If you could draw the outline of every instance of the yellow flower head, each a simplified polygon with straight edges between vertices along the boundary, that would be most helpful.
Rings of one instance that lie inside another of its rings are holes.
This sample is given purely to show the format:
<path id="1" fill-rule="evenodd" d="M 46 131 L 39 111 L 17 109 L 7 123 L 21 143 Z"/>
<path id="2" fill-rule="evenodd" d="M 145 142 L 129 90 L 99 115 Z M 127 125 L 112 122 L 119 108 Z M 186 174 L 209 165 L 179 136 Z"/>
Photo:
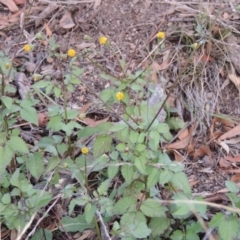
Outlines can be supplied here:
<path id="1" fill-rule="evenodd" d="M 158 32 L 156 36 L 157 36 L 157 38 L 161 39 L 165 38 L 166 34 L 165 36 L 165 32 Z"/>
<path id="2" fill-rule="evenodd" d="M 29 44 L 25 44 L 27 45 L 24 45 L 23 49 L 25 50 L 23 51 L 30 52 L 31 50 L 31 46 Z"/>
<path id="3" fill-rule="evenodd" d="M 196 49 L 199 47 L 199 44 L 195 42 L 196 43 L 192 44 L 192 46 L 195 50 Z"/>
<path id="4" fill-rule="evenodd" d="M 63 163 L 62 167 L 65 168 L 69 167 L 68 166 L 68 164 L 67 163 Z"/>
<path id="5" fill-rule="evenodd" d="M 10 68 L 10 64 L 8 63 L 5 64 L 5 69 L 9 69 Z"/>
<path id="6" fill-rule="evenodd" d="M 116 94 L 116 98 L 121 101 L 122 99 L 123 101 L 124 96 L 125 95 L 121 92 L 119 92 Z"/>
<path id="7" fill-rule="evenodd" d="M 81 150 L 82 153 L 84 154 L 88 154 L 89 151 L 87 147 L 83 147 Z"/>
<path id="8" fill-rule="evenodd" d="M 102 35 L 99 39 L 99 42 L 101 45 L 105 45 L 106 44 L 108 40 L 107 37 L 103 36 Z"/>
<path id="9" fill-rule="evenodd" d="M 40 80 L 41 75 L 37 74 L 34 74 L 33 77 L 34 82 L 35 82 L 39 80 Z"/>
<path id="10" fill-rule="evenodd" d="M 74 49 L 70 48 L 68 51 L 67 55 L 70 57 L 74 57 L 76 55 L 76 51 Z"/>

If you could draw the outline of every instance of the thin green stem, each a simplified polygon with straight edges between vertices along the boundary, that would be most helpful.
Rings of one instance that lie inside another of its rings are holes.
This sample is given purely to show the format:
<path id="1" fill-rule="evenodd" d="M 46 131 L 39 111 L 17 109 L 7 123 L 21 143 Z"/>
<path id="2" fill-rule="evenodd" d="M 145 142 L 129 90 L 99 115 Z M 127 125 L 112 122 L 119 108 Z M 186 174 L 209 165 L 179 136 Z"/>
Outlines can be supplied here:
<path id="1" fill-rule="evenodd" d="M 95 225 L 98 238 L 98 240 L 102 240 L 99 227 L 98 224 L 96 216 L 94 216 L 94 223 Z"/>

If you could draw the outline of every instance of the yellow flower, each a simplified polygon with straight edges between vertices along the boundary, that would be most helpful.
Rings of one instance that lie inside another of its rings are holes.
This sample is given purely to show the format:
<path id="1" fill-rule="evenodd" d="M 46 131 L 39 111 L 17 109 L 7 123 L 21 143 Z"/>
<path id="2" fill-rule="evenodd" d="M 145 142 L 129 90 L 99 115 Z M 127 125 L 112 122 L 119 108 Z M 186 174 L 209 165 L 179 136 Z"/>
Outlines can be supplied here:
<path id="1" fill-rule="evenodd" d="M 31 50 L 31 46 L 29 44 L 25 44 L 27 45 L 24 45 L 23 49 L 27 52 L 30 52 Z"/>
<path id="2" fill-rule="evenodd" d="M 68 51 L 68 53 L 67 53 L 69 57 L 74 57 L 76 55 L 76 51 L 74 49 L 70 48 Z"/>
<path id="3" fill-rule="evenodd" d="M 34 82 L 35 82 L 39 80 L 40 80 L 41 75 L 37 74 L 34 74 L 33 77 Z"/>
<path id="4" fill-rule="evenodd" d="M 157 38 L 161 39 L 165 38 L 165 32 L 158 32 L 156 36 L 157 36 Z"/>
<path id="5" fill-rule="evenodd" d="M 83 147 L 81 150 L 82 153 L 84 154 L 88 154 L 89 151 L 87 147 Z"/>
<path id="6" fill-rule="evenodd" d="M 8 63 L 5 64 L 5 69 L 9 69 L 10 68 L 10 64 Z"/>
<path id="7" fill-rule="evenodd" d="M 195 49 L 196 49 L 200 46 L 199 45 L 198 43 L 194 43 L 193 45 L 192 43 L 192 47 Z"/>
<path id="8" fill-rule="evenodd" d="M 121 92 L 119 92 L 116 94 L 116 98 L 121 101 L 122 99 L 123 101 L 124 96 L 125 95 Z"/>
<path id="9" fill-rule="evenodd" d="M 106 44 L 108 39 L 106 38 L 108 37 L 102 36 L 99 38 L 99 42 L 101 45 L 105 45 Z"/>
<path id="10" fill-rule="evenodd" d="M 62 167 L 65 168 L 69 167 L 68 166 L 68 164 L 67 163 L 63 163 Z"/>

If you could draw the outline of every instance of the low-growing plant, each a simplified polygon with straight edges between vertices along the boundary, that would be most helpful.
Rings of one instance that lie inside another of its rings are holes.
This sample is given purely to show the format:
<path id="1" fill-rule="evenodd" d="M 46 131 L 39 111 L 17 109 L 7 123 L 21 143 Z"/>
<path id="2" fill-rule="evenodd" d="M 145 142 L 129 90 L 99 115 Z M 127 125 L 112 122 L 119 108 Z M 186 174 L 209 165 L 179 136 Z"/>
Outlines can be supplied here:
<path id="1" fill-rule="evenodd" d="M 184 126 L 184 122 L 172 114 L 164 99 L 155 106 L 150 106 L 148 100 L 155 90 L 155 86 L 149 82 L 147 91 L 144 87 L 146 83 L 145 76 L 146 71 L 138 71 L 133 74 L 129 73 L 123 60 L 118 57 L 118 62 L 125 75 L 121 78 L 102 72 L 100 76 L 112 82 L 111 87 L 105 89 L 98 95 L 81 79 L 81 75 L 85 70 L 75 65 L 78 55 L 72 47 L 64 57 L 54 52 L 57 48 L 53 38 L 50 43 L 49 55 L 58 62 L 63 74 L 63 80 L 55 83 L 45 76 L 31 86 L 30 96 L 20 100 L 8 95 L 17 91 L 13 83 L 14 67 L 9 68 L 11 61 L 1 52 L 0 70 L 1 74 L 1 98 L 2 106 L 0 116 L 1 120 L 0 145 L 0 183 L 1 187 L 0 196 L 0 214 L 2 222 L 10 229 L 16 229 L 21 237 L 26 231 L 26 226 L 30 226 L 36 216 L 47 217 L 50 210 L 59 198 L 70 199 L 66 216 L 59 219 L 58 227 L 52 231 L 35 227 L 28 237 L 32 235 L 32 239 L 41 239 L 44 231 L 45 239 L 53 239 L 52 232 L 59 230 L 66 233 L 73 232 L 81 232 L 87 229 L 95 229 L 98 239 L 121 239 L 125 240 L 144 239 L 197 239 L 211 227 L 217 229 L 221 239 L 240 239 L 239 222 L 239 204 L 240 200 L 237 194 L 239 187 L 230 181 L 225 182 L 230 191 L 227 195 L 231 201 L 230 207 L 207 203 L 202 198 L 193 196 L 187 176 L 184 171 L 184 164 L 172 160 L 162 146 L 173 138 L 172 133 Z M 119 123 L 103 122 L 93 127 L 83 125 L 84 115 L 79 116 L 79 111 L 70 108 L 67 101 L 67 91 L 73 92 L 75 85 L 83 84 L 98 98 L 101 105 L 106 111 L 119 117 Z M 46 128 L 47 132 L 35 143 L 29 139 L 27 144 L 23 139 L 23 134 L 19 126 L 19 116 L 30 124 L 33 129 L 38 123 L 38 116 L 36 106 L 43 98 L 47 105 L 47 115 L 49 119 Z M 62 172 L 69 173 L 72 180 L 55 195 L 48 190 L 56 185 L 61 177 Z M 207 213 L 207 205 L 225 210 L 217 213 L 210 219 Z M 159 122 L 156 116 L 163 107 L 167 112 L 167 118 L 165 122 Z M 106 37 L 102 36 L 99 43 L 111 51 L 112 48 Z M 160 41 L 164 41 L 165 33 L 160 31 L 157 35 Z M 61 61 L 68 57 L 69 61 L 67 67 L 62 66 Z M 198 46 L 194 45 L 192 50 L 196 51 Z M 116 107 L 122 114 L 116 113 Z M 32 51 L 26 47 L 25 51 Z M 90 139 L 89 144 L 85 139 Z M 40 100 L 35 96 L 41 96 Z"/>

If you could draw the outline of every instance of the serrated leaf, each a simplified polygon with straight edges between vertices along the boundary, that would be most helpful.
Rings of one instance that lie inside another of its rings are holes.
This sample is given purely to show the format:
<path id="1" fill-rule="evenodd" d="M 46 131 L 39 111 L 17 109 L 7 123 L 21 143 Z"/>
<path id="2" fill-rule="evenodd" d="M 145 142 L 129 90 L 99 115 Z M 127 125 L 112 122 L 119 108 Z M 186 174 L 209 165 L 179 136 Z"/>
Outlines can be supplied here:
<path id="1" fill-rule="evenodd" d="M 12 108 L 13 100 L 12 98 L 6 96 L 2 96 L 1 99 L 4 104 L 6 107 L 6 108 L 11 109 Z"/>
<path id="2" fill-rule="evenodd" d="M 152 168 L 151 172 L 148 176 L 147 181 L 147 188 L 149 189 L 153 187 L 154 185 L 158 183 L 159 179 L 160 173 L 159 169 L 155 168 Z"/>
<path id="3" fill-rule="evenodd" d="M 127 127 L 129 126 L 124 123 L 119 124 L 121 123 L 117 124 L 116 124 L 109 129 L 110 132 L 116 132 L 121 131 L 126 128 L 129 128 Z"/>
<path id="4" fill-rule="evenodd" d="M 33 176 L 38 180 L 40 178 L 44 171 L 44 166 L 43 157 L 41 153 L 37 152 L 33 153 L 35 154 L 30 154 L 29 157 L 28 165 L 29 169 L 30 172 L 32 176 Z"/>
<path id="5" fill-rule="evenodd" d="M 136 150 L 139 152 L 141 152 L 145 150 L 146 149 L 146 145 L 142 144 L 137 144 L 136 146 Z"/>
<path id="6" fill-rule="evenodd" d="M 53 235 L 52 232 L 53 231 L 51 231 L 46 228 L 42 228 L 40 229 L 39 229 L 36 231 L 31 239 L 32 240 L 52 240 Z"/>
<path id="7" fill-rule="evenodd" d="M 182 190 L 185 193 L 191 193 L 191 188 L 187 177 L 185 173 L 181 172 L 178 172 L 174 174 L 171 180 L 171 181 L 174 186 L 175 187 Z"/>
<path id="8" fill-rule="evenodd" d="M 170 237 L 171 240 L 181 240 L 185 239 L 185 236 L 183 232 L 179 230 L 175 230 L 177 231 L 174 231 L 172 235 Z"/>
<path id="9" fill-rule="evenodd" d="M 86 223 L 85 216 L 83 215 L 77 215 L 79 216 L 75 218 L 67 217 L 63 217 L 61 220 L 61 224 L 59 226 L 59 230 L 63 232 L 82 232 L 86 229 L 93 229 L 95 227 L 94 223 L 89 223 L 91 224 Z"/>
<path id="10" fill-rule="evenodd" d="M 143 143 L 146 136 L 146 134 L 147 133 L 144 132 L 140 133 L 138 139 L 138 143 Z"/>
<path id="11" fill-rule="evenodd" d="M 44 172 L 46 174 L 51 171 L 60 163 L 60 159 L 56 156 L 54 156 L 50 158 L 48 162 L 47 166 Z"/>
<path id="12" fill-rule="evenodd" d="M 58 115 L 51 117 L 50 120 L 47 125 L 47 129 L 51 129 L 53 131 L 58 131 L 62 129 L 63 122 L 62 121 L 60 116 Z"/>
<path id="13" fill-rule="evenodd" d="M 177 117 L 172 117 L 167 119 L 167 124 L 169 125 L 170 129 L 176 130 L 181 129 L 183 128 L 185 124 L 183 120 Z"/>
<path id="14" fill-rule="evenodd" d="M 210 222 L 210 227 L 214 228 L 219 227 L 220 223 L 223 221 L 225 221 L 225 217 L 223 213 L 216 213 L 213 217 Z"/>
<path id="15" fill-rule="evenodd" d="M 29 150 L 25 142 L 20 137 L 16 136 L 11 136 L 10 140 L 7 143 L 7 144 L 12 150 L 16 152 L 25 153 L 25 154 L 29 152 Z"/>
<path id="16" fill-rule="evenodd" d="M 176 193 L 173 197 L 174 200 L 176 200 L 173 209 L 171 210 L 171 214 L 177 218 L 180 217 L 188 215 L 191 211 L 193 208 L 194 210 L 193 204 L 190 204 L 188 200 L 189 200 L 184 194 L 180 193 Z M 180 202 L 177 201 L 180 200 Z"/>
<path id="17" fill-rule="evenodd" d="M 132 182 L 134 173 L 134 167 L 130 165 L 126 165 L 128 164 L 124 165 L 121 167 L 121 173 L 126 182 L 129 184 Z"/>
<path id="18" fill-rule="evenodd" d="M 116 149 L 120 152 L 124 152 L 126 147 L 126 144 L 124 143 L 119 143 L 116 147 Z"/>
<path id="19" fill-rule="evenodd" d="M 111 148 L 112 138 L 111 136 L 107 135 L 101 135 L 103 136 L 98 136 L 95 140 L 93 144 L 93 154 L 94 158 L 96 158 L 102 155 L 103 153 L 108 152 L 109 152 Z"/>
<path id="20" fill-rule="evenodd" d="M 79 115 L 79 111 L 75 110 L 67 110 L 67 119 L 74 119 Z"/>
<path id="21" fill-rule="evenodd" d="M 134 144 L 138 141 L 139 133 L 133 130 L 131 130 L 129 136 L 129 138 L 130 142 Z"/>
<path id="22" fill-rule="evenodd" d="M 151 218 L 149 225 L 149 229 L 150 228 L 152 232 L 152 236 L 155 237 L 159 236 L 164 233 L 165 230 L 169 227 L 171 222 L 169 218 L 165 217 L 157 217 L 155 218 Z"/>
<path id="23" fill-rule="evenodd" d="M 151 149 L 156 151 L 158 149 L 160 140 L 160 136 L 159 132 L 155 131 L 151 131 L 149 137 L 150 135 L 150 143 L 152 143 L 148 145 L 151 147 Z"/>
<path id="24" fill-rule="evenodd" d="M 26 120 L 26 121 L 34 124 L 38 126 L 38 117 L 36 109 L 30 106 L 22 106 L 22 109 L 20 111 L 20 115 L 22 119 Z"/>
<path id="25" fill-rule="evenodd" d="M 90 204 L 92 203 L 87 203 L 85 207 L 84 216 L 85 214 L 85 219 L 88 224 L 92 222 L 94 216 L 97 208 L 95 207 L 97 206 Z"/>
<path id="26" fill-rule="evenodd" d="M 220 223 L 218 228 L 218 232 L 221 238 L 225 240 L 232 240 L 236 238 L 238 234 L 239 230 L 239 219 L 235 216 L 232 215 L 224 218 L 226 219 Z"/>
<path id="27" fill-rule="evenodd" d="M 39 89 L 44 88 L 52 84 L 51 83 L 50 81 L 40 81 L 35 83 L 31 86 L 34 88 L 38 88 Z"/>
<path id="28" fill-rule="evenodd" d="M 54 92 L 55 97 L 58 98 L 60 97 L 61 93 L 61 89 L 55 86 L 53 90 Z"/>
<path id="29" fill-rule="evenodd" d="M 2 201 L 3 204 L 8 205 L 11 203 L 11 198 L 9 193 L 5 193 L 2 197 L 1 201 Z"/>
<path id="30" fill-rule="evenodd" d="M 173 172 L 166 169 L 162 170 L 160 170 L 159 179 L 159 183 L 163 185 L 166 183 L 170 182 L 173 176 Z"/>
<path id="31" fill-rule="evenodd" d="M 146 173 L 146 167 L 147 159 L 143 156 L 139 156 L 141 157 L 136 157 L 135 160 L 135 165 L 137 169 L 138 169 L 140 173 L 145 175 Z"/>
<path id="32" fill-rule="evenodd" d="M 139 239 L 140 238 L 144 238 L 148 237 L 151 233 L 151 229 L 148 228 L 146 224 L 147 223 L 141 222 L 138 225 L 132 224 L 128 227 L 130 228 L 130 233 L 135 237 Z"/>
<path id="33" fill-rule="evenodd" d="M 103 181 L 100 185 L 97 190 L 100 196 L 101 195 L 107 195 L 107 192 L 111 182 L 111 179 L 106 179 L 108 180 Z"/>
<path id="34" fill-rule="evenodd" d="M 238 193 L 239 189 L 238 185 L 235 183 L 231 181 L 225 181 L 225 184 L 227 188 L 230 192 Z"/>
<path id="35" fill-rule="evenodd" d="M 123 214 L 130 211 L 134 211 L 134 210 L 136 207 L 137 202 L 136 199 L 129 197 L 124 197 L 122 198 L 118 201 L 114 207 L 114 213 L 117 214 Z"/>
<path id="36" fill-rule="evenodd" d="M 108 176 L 111 180 L 112 179 L 117 175 L 119 168 L 119 166 L 109 166 L 108 169 Z M 109 164 L 113 165 L 119 163 L 116 161 L 111 161 L 111 163 Z"/>
<path id="37" fill-rule="evenodd" d="M 6 168 L 10 163 L 12 159 L 13 155 L 13 152 L 11 148 L 7 145 L 3 148 L 4 147 L 0 146 L 0 165 L 1 166 L 0 170 L 0 174 L 3 174 L 4 173 Z"/>
<path id="38" fill-rule="evenodd" d="M 152 217 L 160 217 L 165 215 L 165 208 L 161 206 L 161 204 L 159 200 L 148 198 L 150 199 L 146 199 L 148 200 L 143 201 L 140 207 L 140 209 L 145 216 Z"/>

